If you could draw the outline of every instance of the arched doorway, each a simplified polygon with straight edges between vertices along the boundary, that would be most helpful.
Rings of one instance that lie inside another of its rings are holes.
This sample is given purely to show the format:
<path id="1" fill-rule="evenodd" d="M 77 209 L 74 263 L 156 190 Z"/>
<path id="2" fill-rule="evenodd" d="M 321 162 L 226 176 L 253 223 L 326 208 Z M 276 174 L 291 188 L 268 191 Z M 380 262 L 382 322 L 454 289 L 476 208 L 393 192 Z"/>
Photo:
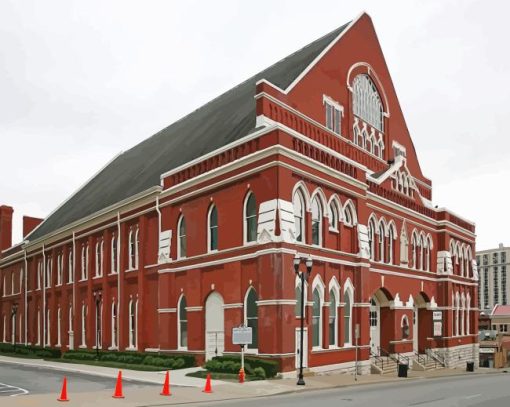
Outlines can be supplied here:
<path id="1" fill-rule="evenodd" d="M 224 303 L 222 296 L 216 292 L 212 292 L 207 298 L 205 306 L 205 344 L 206 360 L 209 360 L 216 356 L 222 356 L 224 349 L 224 311 L 223 307 Z"/>
<path id="2" fill-rule="evenodd" d="M 425 344 L 424 339 L 419 337 L 427 334 L 420 331 L 420 320 L 422 325 L 423 325 L 425 314 L 427 311 L 426 307 L 429 300 L 425 293 L 420 293 L 414 297 L 413 318 L 412 332 L 413 342 L 413 351 L 416 353 L 425 353 Z"/>
<path id="3" fill-rule="evenodd" d="M 377 355 L 379 354 L 380 340 L 380 307 L 377 301 L 375 296 L 371 297 L 370 306 L 369 318 L 370 324 L 370 349 L 372 354 Z"/>
<path id="4" fill-rule="evenodd" d="M 383 318 L 381 318 L 382 312 L 387 319 L 390 302 L 393 298 L 385 288 L 379 288 L 370 299 L 369 317 L 370 333 L 370 349 L 372 354 L 376 355 L 380 355 L 380 349 L 385 346 L 381 346 L 381 339 L 383 335 L 386 339 L 388 332 L 384 335 L 384 328 L 382 322 Z"/>

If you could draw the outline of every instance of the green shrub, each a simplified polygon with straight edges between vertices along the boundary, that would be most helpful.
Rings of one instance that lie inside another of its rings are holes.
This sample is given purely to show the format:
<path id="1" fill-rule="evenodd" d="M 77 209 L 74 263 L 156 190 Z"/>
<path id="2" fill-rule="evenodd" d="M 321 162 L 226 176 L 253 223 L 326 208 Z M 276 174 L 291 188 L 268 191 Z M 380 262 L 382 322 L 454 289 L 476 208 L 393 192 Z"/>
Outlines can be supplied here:
<path id="1" fill-rule="evenodd" d="M 253 371 L 254 376 L 258 377 L 259 378 L 264 379 L 266 378 L 266 374 L 265 370 L 261 367 L 256 367 Z"/>
<path id="2" fill-rule="evenodd" d="M 245 357 L 245 371 L 248 372 L 246 368 L 248 364 L 253 371 L 258 367 L 261 367 L 265 372 L 266 378 L 271 378 L 276 376 L 278 372 L 279 367 L 278 362 L 270 360 L 261 359 L 253 357 Z M 230 361 L 240 363 L 240 357 L 234 356 L 219 356 L 212 359 L 219 362 Z"/>
<path id="3" fill-rule="evenodd" d="M 67 360 L 88 361 L 95 360 L 96 356 L 95 354 L 86 352 L 66 352 L 63 356 L 63 358 Z"/>

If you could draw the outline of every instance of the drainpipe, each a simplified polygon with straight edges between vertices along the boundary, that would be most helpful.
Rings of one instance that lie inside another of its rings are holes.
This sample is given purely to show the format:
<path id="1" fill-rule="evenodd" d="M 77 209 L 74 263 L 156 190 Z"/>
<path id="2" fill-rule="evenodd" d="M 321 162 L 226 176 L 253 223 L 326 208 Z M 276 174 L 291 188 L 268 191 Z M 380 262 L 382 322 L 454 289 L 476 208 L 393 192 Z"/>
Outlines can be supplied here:
<path id="1" fill-rule="evenodd" d="M 43 331 L 42 329 L 42 347 L 44 348 L 46 345 L 46 263 L 45 248 L 44 243 L 42 247 L 43 265 L 42 269 L 43 275 L 42 282 L 43 296 L 42 300 L 43 304 L 42 309 Z"/>
<path id="2" fill-rule="evenodd" d="M 156 210 L 158 214 L 158 264 L 159 262 L 159 242 L 161 238 L 162 223 L 161 212 L 159 206 L 159 196 L 156 196 Z M 161 306 L 160 301 L 160 291 L 158 288 L 158 310 Z M 160 314 L 158 311 L 158 325 L 161 326 L 160 318 Z M 161 344 L 158 340 L 159 344 L 159 348 L 161 348 Z"/>
<path id="3" fill-rule="evenodd" d="M 75 233 L 73 230 L 72 239 L 72 270 L 69 271 L 72 272 L 73 289 L 72 294 L 72 323 L 69 329 L 69 336 L 72 337 L 72 345 L 69 341 L 69 347 L 72 351 L 75 347 L 74 326 L 76 314 L 75 309 L 76 311 L 76 294 L 75 296 L 76 288 L 76 272 L 75 274 L 76 266 L 76 248 Z"/>
<path id="4" fill-rule="evenodd" d="M 29 345 L 28 344 L 27 334 L 28 332 L 27 317 L 28 313 L 27 306 L 27 279 L 28 269 L 27 264 L 26 247 L 24 250 L 24 271 L 25 269 L 24 276 L 24 300 L 25 304 L 24 309 L 24 330 L 25 346 Z"/>
<path id="5" fill-rule="evenodd" d="M 120 330 L 121 308 L 121 304 L 120 281 L 120 276 L 121 270 L 120 259 L 121 237 L 121 228 L 120 217 L 120 213 L 118 210 L 117 215 L 117 273 L 117 335 L 116 339 L 117 343 L 117 350 L 120 350 Z"/>

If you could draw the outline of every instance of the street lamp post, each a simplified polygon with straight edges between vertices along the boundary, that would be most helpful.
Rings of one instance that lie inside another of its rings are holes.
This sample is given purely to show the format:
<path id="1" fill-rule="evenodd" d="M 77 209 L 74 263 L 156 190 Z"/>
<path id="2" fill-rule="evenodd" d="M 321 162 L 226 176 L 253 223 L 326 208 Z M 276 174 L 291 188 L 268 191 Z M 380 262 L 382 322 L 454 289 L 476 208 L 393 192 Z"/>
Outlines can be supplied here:
<path id="1" fill-rule="evenodd" d="M 100 323 L 100 306 L 102 294 L 100 290 L 95 290 L 93 293 L 95 301 L 96 307 L 96 359 L 99 360 L 99 355 Z"/>
<path id="2" fill-rule="evenodd" d="M 16 317 L 18 308 L 18 304 L 14 303 L 12 307 L 11 322 L 13 317 L 14 318 L 13 329 L 13 342 L 14 354 L 16 351 Z"/>
<path id="3" fill-rule="evenodd" d="M 300 362 L 299 375 L 297 385 L 306 385 L 303 377 L 303 373 L 304 333 L 304 311 L 305 307 L 304 304 L 305 298 L 304 294 L 305 290 L 305 280 L 307 280 L 311 272 L 312 266 L 312 260 L 310 256 L 305 260 L 306 268 L 306 272 L 299 271 L 299 267 L 301 262 L 301 258 L 296 254 L 293 261 L 294 268 L 295 274 L 299 277 L 301 284 L 301 303 L 300 318 L 301 322 L 300 339 L 300 346 L 299 350 Z"/>

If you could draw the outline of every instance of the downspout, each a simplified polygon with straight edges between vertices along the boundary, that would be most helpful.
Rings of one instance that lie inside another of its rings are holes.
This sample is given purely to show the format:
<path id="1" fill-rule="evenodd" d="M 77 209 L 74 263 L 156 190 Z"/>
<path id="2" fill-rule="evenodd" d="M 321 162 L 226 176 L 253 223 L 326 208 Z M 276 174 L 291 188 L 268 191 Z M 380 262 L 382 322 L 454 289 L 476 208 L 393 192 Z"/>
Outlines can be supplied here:
<path id="1" fill-rule="evenodd" d="M 25 304 L 24 309 L 24 330 L 25 346 L 29 345 L 28 344 L 28 340 L 27 337 L 28 331 L 27 318 L 28 314 L 27 305 L 27 295 L 28 297 L 27 290 L 27 284 L 28 264 L 26 254 L 26 247 L 24 250 L 24 271 L 25 269 L 24 276 L 24 300 Z"/>
<path id="2" fill-rule="evenodd" d="M 42 301 L 43 299 L 42 314 L 43 325 L 42 336 L 42 347 L 44 348 L 46 344 L 46 263 L 45 248 L 44 243 L 42 247 L 43 265 L 42 269 L 43 271 L 43 276 L 42 280 L 43 290 L 43 296 Z"/>
<path id="3" fill-rule="evenodd" d="M 158 214 L 158 264 L 159 262 L 159 255 L 160 257 L 159 251 L 159 247 L 161 236 L 162 223 L 161 212 L 159 206 L 159 196 L 156 196 L 156 210 Z M 161 306 L 160 301 L 160 291 L 158 288 L 158 310 Z M 160 320 L 160 314 L 158 311 L 158 327 L 162 326 L 161 325 Z M 160 348 L 161 348 L 161 344 L 159 340 L 158 339 L 159 347 Z M 158 279 L 159 281 L 159 276 Z"/>
<path id="4" fill-rule="evenodd" d="M 76 315 L 76 294 L 75 296 L 76 288 L 76 272 L 75 274 L 76 266 L 76 248 L 75 233 L 73 230 L 72 241 L 72 256 L 73 254 L 72 263 L 72 270 L 69 272 L 72 272 L 73 289 L 72 294 L 73 295 L 72 300 L 72 323 L 69 328 L 70 332 L 70 336 L 72 336 L 72 346 L 70 342 L 69 344 L 70 349 L 75 349 L 75 343 L 76 341 L 74 335 L 74 327 Z"/>
<path id="5" fill-rule="evenodd" d="M 118 210 L 117 215 L 117 273 L 117 335 L 116 339 L 117 343 L 117 350 L 120 350 L 120 330 L 121 308 L 121 304 L 120 281 L 120 275 L 121 271 L 120 262 L 121 235 L 120 212 Z"/>

